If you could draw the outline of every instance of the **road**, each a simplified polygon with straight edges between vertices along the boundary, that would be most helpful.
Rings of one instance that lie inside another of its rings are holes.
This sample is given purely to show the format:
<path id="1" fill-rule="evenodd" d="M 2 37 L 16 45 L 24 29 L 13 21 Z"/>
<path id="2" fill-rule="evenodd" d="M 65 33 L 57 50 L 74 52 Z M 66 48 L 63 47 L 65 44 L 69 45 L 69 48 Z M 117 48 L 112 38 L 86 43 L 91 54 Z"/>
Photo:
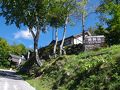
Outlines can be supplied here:
<path id="1" fill-rule="evenodd" d="M 18 75 L 16 75 L 15 71 L 7 70 L 0 70 L 0 90 L 34 90 L 36 89 L 31 86 L 26 82 Z"/>

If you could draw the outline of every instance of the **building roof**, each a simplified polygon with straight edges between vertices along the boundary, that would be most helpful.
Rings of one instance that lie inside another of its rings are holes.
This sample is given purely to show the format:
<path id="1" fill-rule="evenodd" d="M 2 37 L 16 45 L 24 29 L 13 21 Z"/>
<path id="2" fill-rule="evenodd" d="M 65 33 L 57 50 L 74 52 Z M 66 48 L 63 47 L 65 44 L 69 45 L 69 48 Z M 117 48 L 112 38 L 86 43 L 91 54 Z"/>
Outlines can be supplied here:
<path id="1" fill-rule="evenodd" d="M 10 53 L 9 58 L 8 60 L 12 60 L 14 62 L 19 62 L 20 59 L 23 61 L 27 60 L 23 57 L 17 55 L 11 54 Z"/>
<path id="2" fill-rule="evenodd" d="M 104 37 L 105 39 L 105 36 L 103 35 L 100 35 L 96 36 L 88 36 L 85 38 L 94 37 Z"/>
<path id="3" fill-rule="evenodd" d="M 10 57 L 18 59 L 22 58 L 20 57 L 22 56 L 13 55 L 15 54 L 10 54 Z"/>
<path id="4" fill-rule="evenodd" d="M 83 36 L 82 35 L 82 33 L 75 35 L 72 36 L 76 38 L 77 37 Z M 91 36 L 91 34 L 88 30 L 87 32 L 86 30 L 85 35 L 88 34 L 86 35 Z"/>
<path id="5" fill-rule="evenodd" d="M 79 34 L 70 36 L 70 37 L 65 38 L 65 40 L 72 38 L 76 38 L 82 36 L 82 33 Z M 88 36 L 91 36 L 91 34 L 88 30 L 87 32 L 86 30 L 85 35 L 88 34 Z M 54 44 L 55 42 L 55 40 L 52 40 L 50 44 Z M 58 41 L 59 44 L 62 40 L 59 40 L 61 41 Z"/>

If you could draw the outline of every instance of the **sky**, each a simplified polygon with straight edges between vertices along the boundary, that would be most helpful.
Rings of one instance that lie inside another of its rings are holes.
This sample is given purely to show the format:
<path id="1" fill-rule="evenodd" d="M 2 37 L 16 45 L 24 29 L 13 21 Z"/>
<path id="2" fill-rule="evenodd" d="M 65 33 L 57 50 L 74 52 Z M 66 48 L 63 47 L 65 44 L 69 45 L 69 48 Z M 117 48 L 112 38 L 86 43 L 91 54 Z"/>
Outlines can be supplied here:
<path id="1" fill-rule="evenodd" d="M 0 17 L 0 37 L 1 37 L 7 40 L 10 45 L 17 44 L 23 44 L 28 48 L 33 48 L 33 40 L 32 36 L 29 32 L 28 28 L 23 26 L 19 29 L 13 24 L 11 25 L 6 25 L 5 23 L 5 19 L 2 17 Z M 43 47 L 49 45 L 49 44 L 53 39 L 52 35 L 53 31 L 54 30 L 50 27 L 49 27 L 47 32 L 46 33 L 42 33 L 40 34 L 39 43 L 39 47 Z M 81 33 L 82 30 L 81 25 L 81 21 L 76 19 L 72 21 L 75 23 L 75 24 L 71 26 L 72 25 L 68 25 L 67 28 L 66 37 L 67 37 Z M 97 23 L 99 22 L 98 17 L 96 14 L 90 14 L 87 18 L 85 23 L 85 27 L 86 31 L 89 27 L 94 27 L 96 24 Z M 59 40 L 63 39 L 62 38 L 63 32 L 63 28 L 59 28 L 58 33 Z M 98 1 L 100 0 L 89 0 L 92 1 L 91 4 L 96 5 L 100 4 L 99 3 Z"/>

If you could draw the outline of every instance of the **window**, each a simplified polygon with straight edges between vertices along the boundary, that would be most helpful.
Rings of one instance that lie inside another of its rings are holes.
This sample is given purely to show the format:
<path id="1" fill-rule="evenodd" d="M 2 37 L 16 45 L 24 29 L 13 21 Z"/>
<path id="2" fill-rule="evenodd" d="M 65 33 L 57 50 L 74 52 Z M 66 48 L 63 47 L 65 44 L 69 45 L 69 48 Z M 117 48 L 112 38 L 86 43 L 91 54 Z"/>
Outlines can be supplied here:
<path id="1" fill-rule="evenodd" d="M 93 41 L 96 41 L 96 38 L 94 36 Z"/>
<path id="2" fill-rule="evenodd" d="M 98 43 L 101 43 L 101 38 L 99 36 L 97 39 Z"/>
<path id="3" fill-rule="evenodd" d="M 65 45 L 70 45 L 71 43 L 71 39 L 68 39 L 67 41 L 66 39 L 64 45 L 67 46 Z"/>

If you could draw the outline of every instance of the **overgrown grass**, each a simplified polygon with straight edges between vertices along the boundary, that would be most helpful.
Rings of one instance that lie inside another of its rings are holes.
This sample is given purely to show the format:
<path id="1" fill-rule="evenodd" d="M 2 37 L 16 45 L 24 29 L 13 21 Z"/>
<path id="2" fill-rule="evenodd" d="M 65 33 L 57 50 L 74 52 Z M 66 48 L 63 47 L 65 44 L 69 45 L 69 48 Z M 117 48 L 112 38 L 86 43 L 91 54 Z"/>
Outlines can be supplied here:
<path id="1" fill-rule="evenodd" d="M 0 69 L 10 69 L 8 67 L 0 66 Z"/>
<path id="2" fill-rule="evenodd" d="M 78 55 L 72 55 L 60 57 L 56 59 L 45 63 L 42 67 L 37 70 L 37 73 L 43 73 L 39 77 L 27 80 L 32 86 L 36 88 L 36 90 L 120 90 L 120 45 L 116 46 L 112 46 L 111 48 L 107 48 L 101 49 L 97 51 L 92 51 L 81 53 Z"/>

